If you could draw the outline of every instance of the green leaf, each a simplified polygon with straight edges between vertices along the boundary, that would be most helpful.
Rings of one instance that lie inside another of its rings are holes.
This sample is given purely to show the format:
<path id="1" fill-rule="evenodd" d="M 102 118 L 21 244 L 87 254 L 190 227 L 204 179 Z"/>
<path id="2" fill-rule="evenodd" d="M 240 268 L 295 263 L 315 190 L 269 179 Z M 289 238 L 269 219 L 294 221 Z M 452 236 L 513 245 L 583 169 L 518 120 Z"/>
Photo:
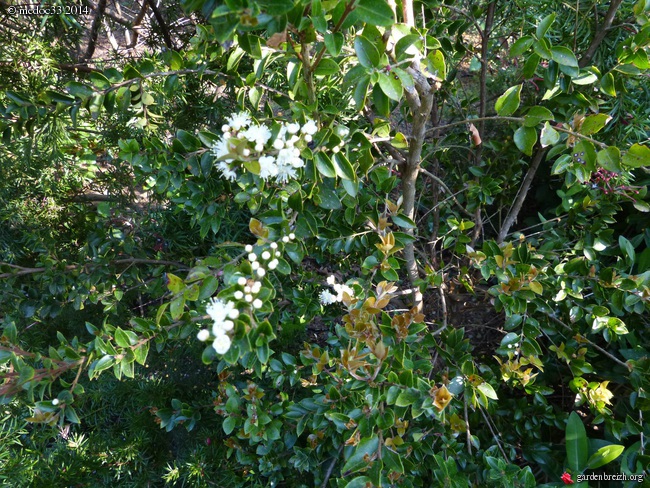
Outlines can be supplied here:
<path id="1" fill-rule="evenodd" d="M 415 44 L 416 49 L 414 49 L 418 51 L 421 49 L 422 45 L 421 39 L 419 35 L 413 34 L 409 34 L 399 39 L 395 45 L 395 55 L 398 61 L 401 61 L 413 55 L 408 52 L 413 50 L 408 49 Z"/>
<path id="2" fill-rule="evenodd" d="M 218 287 L 219 283 L 218 279 L 214 276 L 207 276 L 203 281 L 199 291 L 198 300 L 202 301 L 207 299 L 211 297 L 214 293 Z"/>
<path id="3" fill-rule="evenodd" d="M 597 161 L 600 166 L 612 172 L 619 173 L 623 170 L 622 169 L 620 163 L 621 158 L 620 155 L 620 151 L 617 147 L 611 146 L 602 150 L 597 153 Z"/>
<path id="4" fill-rule="evenodd" d="M 123 347 L 129 347 L 138 343 L 138 336 L 134 332 L 130 331 L 125 331 L 118 327 L 114 333 L 114 339 L 118 346 Z"/>
<path id="5" fill-rule="evenodd" d="M 578 63 L 577 59 L 574 54 L 571 50 L 565 47 L 561 46 L 551 47 L 551 58 L 555 61 L 560 65 L 578 68 Z"/>
<path id="6" fill-rule="evenodd" d="M 616 97 L 615 81 L 613 75 L 610 71 L 602 77 L 600 81 L 600 87 L 602 92 L 612 97 Z"/>
<path id="7" fill-rule="evenodd" d="M 368 88 L 370 81 L 370 76 L 366 76 L 359 80 L 354 89 L 353 95 L 353 99 L 355 103 L 355 107 L 358 111 L 364 108 L 366 101 Z"/>
<path id="8" fill-rule="evenodd" d="M 556 144 L 559 140 L 559 133 L 554 129 L 550 125 L 548 121 L 544 125 L 541 132 L 540 139 L 540 143 L 542 147 L 547 147 L 547 146 Z"/>
<path id="9" fill-rule="evenodd" d="M 567 422 L 566 433 L 566 446 L 568 466 L 573 473 L 580 473 L 587 467 L 588 453 L 588 443 L 585 428 L 582 421 L 576 412 L 572 412 Z"/>
<path id="10" fill-rule="evenodd" d="M 514 113 L 518 108 L 520 104 L 520 96 L 522 85 L 520 84 L 510 88 L 501 96 L 497 100 L 495 104 L 495 109 L 499 116 L 508 116 Z"/>
<path id="11" fill-rule="evenodd" d="M 366 23 L 378 26 L 383 26 L 390 27 L 395 21 L 393 11 L 386 0 L 359 0 L 354 11 L 357 15 L 359 19 Z"/>
<path id="12" fill-rule="evenodd" d="M 349 482 L 346 484 L 344 488 L 364 488 L 368 486 L 372 485 L 372 479 L 367 476 L 360 476 L 353 479 Z"/>
<path id="13" fill-rule="evenodd" d="M 427 68 L 430 73 L 437 78 L 441 80 L 445 79 L 447 75 L 447 71 L 446 64 L 443 52 L 440 50 L 436 50 L 428 53 L 426 60 L 427 64 Z"/>
<path id="14" fill-rule="evenodd" d="M 320 207 L 331 210 L 336 210 L 342 207 L 340 200 L 334 191 L 325 186 L 321 185 L 319 187 Z"/>
<path id="15" fill-rule="evenodd" d="M 237 420 L 235 416 L 228 416 L 223 422 L 222 426 L 225 434 L 229 435 L 232 433 L 236 426 Z"/>
<path id="16" fill-rule="evenodd" d="M 622 250 L 624 250 L 628 257 L 631 264 L 633 264 L 635 260 L 635 252 L 634 247 L 628 239 L 621 235 L 618 240 L 619 245 Z"/>
<path id="17" fill-rule="evenodd" d="M 167 287 L 171 293 L 178 294 L 183 289 L 185 285 L 182 279 L 171 273 L 166 273 Z"/>
<path id="18" fill-rule="evenodd" d="M 184 296 L 180 295 L 170 302 L 170 313 L 173 320 L 178 320 L 184 311 L 185 300 Z"/>
<path id="19" fill-rule="evenodd" d="M 347 157 L 341 152 L 334 154 L 333 158 L 334 168 L 337 175 L 341 178 L 345 180 L 356 180 L 356 175 L 354 169 Z"/>
<path id="20" fill-rule="evenodd" d="M 528 127 L 533 127 L 537 125 L 541 122 L 547 120 L 553 120 L 554 118 L 553 113 L 545 107 L 537 106 L 533 106 L 524 117 L 524 125 Z"/>
<path id="21" fill-rule="evenodd" d="M 331 160 L 328 155 L 323 152 L 318 151 L 314 156 L 316 164 L 317 169 L 323 176 L 327 177 L 332 178 L 336 177 L 336 170 Z"/>
<path id="22" fill-rule="evenodd" d="M 398 101 L 402 98 L 403 92 L 403 88 L 400 79 L 392 75 L 388 75 L 380 72 L 378 82 L 384 94 L 393 100 Z"/>
<path id="23" fill-rule="evenodd" d="M 376 453 L 379 446 L 379 442 L 378 437 L 374 436 L 369 438 L 362 438 L 354 452 L 346 462 L 342 469 L 342 474 L 347 475 L 358 471 L 369 466 L 366 460 Z"/>
<path id="24" fill-rule="evenodd" d="M 646 166 L 650 165 L 650 149 L 646 146 L 636 143 L 630 147 L 630 148 L 627 152 L 623 157 L 622 161 L 624 165 L 632 167 L 637 167 Z"/>
<path id="25" fill-rule="evenodd" d="M 140 346 L 133 350 L 135 358 L 135 361 L 139 364 L 144 365 L 146 361 L 148 354 L 150 345 L 149 341 L 144 343 Z"/>
<path id="26" fill-rule="evenodd" d="M 534 128 L 528 127 L 521 127 L 516 130 L 514 137 L 514 142 L 518 149 L 528 156 L 532 155 L 533 148 L 537 140 L 537 132 Z"/>
<path id="27" fill-rule="evenodd" d="M 378 50 L 369 40 L 362 36 L 356 36 L 354 43 L 354 47 L 360 64 L 367 68 L 377 67 L 379 63 L 380 57 Z"/>
<path id="28" fill-rule="evenodd" d="M 477 389 L 483 393 L 486 397 L 494 400 L 498 400 L 498 397 L 493 387 L 489 384 L 490 383 L 484 382 L 477 386 Z"/>
<path id="29" fill-rule="evenodd" d="M 556 15 L 557 14 L 553 13 L 541 20 L 536 29 L 536 37 L 539 39 L 543 38 L 551 26 L 555 19 Z"/>
<path id="30" fill-rule="evenodd" d="M 268 14 L 273 16 L 277 16 L 285 14 L 294 8 L 294 2 L 291 0 L 259 0 L 258 3 L 263 10 Z"/>
<path id="31" fill-rule="evenodd" d="M 398 214 L 399 215 L 394 215 L 391 217 L 393 222 L 402 228 L 411 229 L 415 228 L 416 226 L 415 222 L 411 219 L 404 215 Z"/>
<path id="32" fill-rule="evenodd" d="M 314 73 L 317 76 L 322 76 L 331 75 L 339 73 L 340 69 L 339 65 L 333 60 L 329 58 L 323 58 L 318 65 Z"/>
<path id="33" fill-rule="evenodd" d="M 582 123 L 580 127 L 580 133 L 584 135 L 590 135 L 598 132 L 611 120 L 611 116 L 604 114 L 598 114 L 592 115 L 586 117 Z"/>
<path id="34" fill-rule="evenodd" d="M 421 393 L 416 389 L 412 388 L 408 388 L 401 391 L 398 396 L 396 400 L 396 406 L 401 407 L 405 407 L 411 405 L 421 397 Z"/>
<path id="35" fill-rule="evenodd" d="M 329 54 L 332 56 L 337 56 L 340 54 L 344 41 L 344 36 L 340 32 L 334 33 L 326 32 L 324 36 L 325 45 Z"/>
<path id="36" fill-rule="evenodd" d="M 621 455 L 625 448 L 624 446 L 620 445 L 616 445 L 612 444 L 601 448 L 595 453 L 590 457 L 587 463 L 587 469 L 596 469 L 605 465 L 617 458 Z"/>
<path id="37" fill-rule="evenodd" d="M 511 57 L 515 57 L 519 56 L 528 50 L 534 43 L 534 39 L 530 36 L 523 36 L 513 43 L 510 49 L 509 53 Z"/>

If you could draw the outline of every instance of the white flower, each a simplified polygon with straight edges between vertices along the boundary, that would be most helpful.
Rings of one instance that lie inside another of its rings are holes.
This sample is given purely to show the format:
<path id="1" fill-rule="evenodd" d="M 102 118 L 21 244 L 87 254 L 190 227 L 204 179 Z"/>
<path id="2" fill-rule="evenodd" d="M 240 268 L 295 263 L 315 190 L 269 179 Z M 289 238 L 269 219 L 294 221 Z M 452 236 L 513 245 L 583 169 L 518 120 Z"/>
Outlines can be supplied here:
<path id="1" fill-rule="evenodd" d="M 253 302 L 253 306 L 256 310 L 257 309 L 261 308 L 263 304 L 262 300 L 258 299 L 255 299 Z"/>
<path id="2" fill-rule="evenodd" d="M 245 296 L 245 301 L 249 303 L 253 301 L 253 299 L 252 295 L 248 294 L 246 295 Z"/>
<path id="3" fill-rule="evenodd" d="M 293 232 L 289 234 L 289 238 L 290 240 L 294 240 L 296 236 L 295 237 L 295 232 L 294 234 Z"/>
<path id="4" fill-rule="evenodd" d="M 52 404 L 54 405 L 58 405 L 59 404 L 59 400 L 55 398 L 55 399 L 52 400 Z"/>
<path id="5" fill-rule="evenodd" d="M 278 173 L 276 176 L 276 181 L 280 183 L 287 183 L 291 179 L 295 179 L 297 175 L 295 168 L 290 165 L 278 165 Z M 301 163 L 302 165 L 302 160 Z"/>
<path id="6" fill-rule="evenodd" d="M 221 137 L 213 144 L 211 149 L 213 154 L 216 158 L 221 159 L 229 155 L 230 151 L 228 139 L 225 137 Z"/>
<path id="7" fill-rule="evenodd" d="M 321 292 L 320 297 L 320 302 L 324 305 L 328 305 L 333 303 L 337 301 L 336 296 L 331 293 L 330 291 L 326 290 L 325 290 Z"/>
<path id="8" fill-rule="evenodd" d="M 253 270 L 258 270 L 260 267 L 260 263 L 256 261 L 251 263 L 251 266 Z"/>
<path id="9" fill-rule="evenodd" d="M 255 281 L 253 285 L 251 291 L 252 293 L 257 294 L 261 289 L 262 283 L 258 281 Z"/>
<path id="10" fill-rule="evenodd" d="M 264 148 L 263 144 L 262 143 L 258 143 L 255 145 L 255 149 L 257 152 L 261 152 Z"/>
<path id="11" fill-rule="evenodd" d="M 259 158 L 260 172 L 259 176 L 264 180 L 266 180 L 271 177 L 275 177 L 278 173 L 278 167 L 273 156 L 264 156 Z"/>
<path id="12" fill-rule="evenodd" d="M 268 260 L 270 257 L 270 252 L 268 251 L 263 251 L 261 255 L 262 259 L 264 260 Z"/>
<path id="13" fill-rule="evenodd" d="M 286 131 L 290 134 L 296 134 L 300 129 L 300 125 L 297 123 L 291 123 L 286 126 Z"/>
<path id="14" fill-rule="evenodd" d="M 225 133 L 230 131 L 231 129 L 231 127 L 227 124 L 223 124 L 221 128 L 221 131 Z"/>
<path id="15" fill-rule="evenodd" d="M 280 251 L 276 251 L 275 254 L 276 257 L 280 257 L 281 256 L 281 252 Z"/>
<path id="16" fill-rule="evenodd" d="M 272 242 L 270 245 L 271 249 L 275 250 L 276 248 L 277 250 L 278 244 L 276 242 Z"/>
<path id="17" fill-rule="evenodd" d="M 241 135 L 247 139 L 247 140 L 256 144 L 256 150 L 262 150 L 257 148 L 257 145 L 263 145 L 268 142 L 272 135 L 271 131 L 268 127 L 261 125 L 252 125 L 244 132 Z"/>
<path id="18" fill-rule="evenodd" d="M 253 246 L 249 244 L 245 246 L 245 250 L 248 254 L 249 253 L 253 251 Z"/>
<path id="19" fill-rule="evenodd" d="M 248 280 L 244 277 L 239 277 L 237 282 L 238 284 L 238 285 L 242 286 L 246 285 L 247 281 Z"/>
<path id="20" fill-rule="evenodd" d="M 268 263 L 268 268 L 271 270 L 275 270 L 279 263 L 280 262 L 276 259 L 274 259 Z"/>
<path id="21" fill-rule="evenodd" d="M 245 147 L 242 151 L 242 155 L 245 157 L 248 157 L 250 154 L 250 149 L 246 148 Z"/>
<path id="22" fill-rule="evenodd" d="M 259 277 L 264 277 L 266 273 L 265 269 L 260 267 L 260 268 L 257 269 L 256 272 Z"/>
<path id="23" fill-rule="evenodd" d="M 311 135 L 307 134 L 304 136 L 304 140 L 308 143 L 312 142 L 313 139 Z"/>
<path id="24" fill-rule="evenodd" d="M 248 126 L 251 122 L 250 113 L 243 111 L 236 114 L 231 115 L 228 119 L 229 124 L 232 129 L 237 131 L 243 128 Z"/>
<path id="25" fill-rule="evenodd" d="M 217 166 L 217 168 L 221 171 L 222 175 L 222 176 L 231 181 L 233 181 L 237 178 L 237 174 L 235 171 L 231 169 L 229 165 L 226 161 L 221 161 Z"/>
<path id="26" fill-rule="evenodd" d="M 244 289 L 244 293 L 251 293 L 251 289 L 252 290 L 250 286 L 245 286 Z"/>
<path id="27" fill-rule="evenodd" d="M 254 253 L 249 253 L 248 256 L 248 260 L 251 262 L 253 262 L 257 260 L 257 255 Z"/>
<path id="28" fill-rule="evenodd" d="M 316 124 L 313 120 L 309 119 L 308 119 L 306 123 L 302 126 L 301 132 L 304 134 L 310 135 L 314 135 L 318 130 L 318 128 Z"/>
<path id="29" fill-rule="evenodd" d="M 210 332 L 206 329 L 203 329 L 199 331 L 197 335 L 197 339 L 202 342 L 204 342 L 208 340 L 210 336 Z"/>
<path id="30" fill-rule="evenodd" d="M 278 137 L 278 139 L 277 137 L 273 143 L 273 146 L 274 148 L 279 150 L 284 148 L 284 141 L 282 140 Z"/>
<path id="31" fill-rule="evenodd" d="M 289 237 L 287 236 L 283 236 L 282 238 L 282 242 L 284 243 L 288 243 L 289 241 Z"/>
<path id="32" fill-rule="evenodd" d="M 340 138 L 344 138 L 348 136 L 350 131 L 348 130 L 350 129 L 345 126 L 339 125 L 336 130 L 338 135 Z"/>
<path id="33" fill-rule="evenodd" d="M 336 284 L 332 286 L 337 293 L 336 300 L 340 302 L 341 301 L 343 300 L 343 293 L 347 293 L 351 298 L 354 297 L 354 292 L 349 286 L 342 284 Z"/>
<path id="34" fill-rule="evenodd" d="M 231 345 L 231 339 L 225 334 L 220 334 L 216 336 L 216 337 L 212 345 L 215 350 L 218 354 L 225 354 L 229 349 Z"/>
<path id="35" fill-rule="evenodd" d="M 327 282 L 328 284 L 333 286 L 336 282 L 336 279 L 334 275 L 330 275 L 327 279 Z"/>
<path id="36" fill-rule="evenodd" d="M 332 152 L 336 154 L 336 152 L 337 154 L 340 150 L 339 146 L 336 146 L 332 148 Z"/>
<path id="37" fill-rule="evenodd" d="M 207 308 L 206 306 L 206 311 L 214 321 L 212 330 L 214 335 L 221 333 L 226 330 L 231 330 L 234 325 L 232 321 L 226 318 L 236 318 L 239 316 L 239 312 L 236 308 L 234 302 L 230 301 L 225 303 L 221 300 L 213 298 Z"/>
<path id="38" fill-rule="evenodd" d="M 242 291 L 239 290 L 234 293 L 234 297 L 235 299 L 240 300 L 243 298 L 244 294 Z"/>

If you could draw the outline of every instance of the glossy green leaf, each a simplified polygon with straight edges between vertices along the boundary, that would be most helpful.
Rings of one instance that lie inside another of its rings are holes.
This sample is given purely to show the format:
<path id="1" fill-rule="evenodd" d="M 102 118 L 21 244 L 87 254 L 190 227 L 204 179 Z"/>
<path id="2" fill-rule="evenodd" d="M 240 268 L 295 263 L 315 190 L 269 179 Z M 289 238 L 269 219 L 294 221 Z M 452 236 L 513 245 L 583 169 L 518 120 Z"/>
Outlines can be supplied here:
<path id="1" fill-rule="evenodd" d="M 351 474 L 369 466 L 366 460 L 376 453 L 379 446 L 379 439 L 375 436 L 367 438 L 362 438 L 356 448 L 354 452 L 342 467 L 342 473 Z"/>
<path id="2" fill-rule="evenodd" d="M 625 448 L 623 445 L 616 445 L 612 444 L 601 448 L 595 453 L 591 456 L 587 462 L 587 469 L 596 469 L 605 465 L 611 462 L 620 456 L 623 452 Z"/>
<path id="3" fill-rule="evenodd" d="M 317 169 L 323 176 L 327 177 L 332 178 L 336 177 L 336 170 L 330 158 L 326 153 L 319 151 L 314 156 L 316 164 Z"/>
<path id="4" fill-rule="evenodd" d="M 360 64 L 367 68 L 373 68 L 378 66 L 380 58 L 378 50 L 369 40 L 362 36 L 358 36 L 355 38 L 354 45 L 355 51 Z"/>
<path id="5" fill-rule="evenodd" d="M 568 466 L 572 472 L 577 473 L 581 472 L 587 467 L 588 455 L 588 443 L 585 428 L 582 421 L 576 412 L 572 412 L 568 419 L 566 429 L 566 446 Z"/>
<path id="6" fill-rule="evenodd" d="M 630 147 L 630 148 L 624 155 L 622 160 L 623 164 L 627 166 L 633 167 L 650 166 L 650 150 L 647 146 L 636 143 Z"/>
<path id="7" fill-rule="evenodd" d="M 400 80 L 394 75 L 382 73 L 379 73 L 378 83 L 382 90 L 389 98 L 393 100 L 398 101 L 402 98 L 403 92 L 403 88 Z"/>
<path id="8" fill-rule="evenodd" d="M 552 13 L 541 20 L 537 26 L 536 31 L 536 37 L 539 39 L 543 38 L 546 34 L 556 18 L 556 14 Z"/>
<path id="9" fill-rule="evenodd" d="M 621 159 L 620 155 L 620 151 L 617 147 L 611 146 L 602 150 L 597 153 L 597 161 L 600 166 L 610 171 L 617 173 L 621 172 L 622 170 L 620 163 Z"/>
<path id="10" fill-rule="evenodd" d="M 515 57 L 519 56 L 528 50 L 534 43 L 534 39 L 530 36 L 524 36 L 516 40 L 510 48 L 509 53 L 511 57 Z"/>
<path id="11" fill-rule="evenodd" d="M 608 72 L 602 77 L 600 81 L 600 87 L 602 92 L 612 97 L 616 97 L 617 93 L 616 94 L 615 82 L 614 77 L 612 72 Z"/>
<path id="12" fill-rule="evenodd" d="M 537 132 L 534 128 L 528 127 L 519 127 L 515 132 L 514 137 L 514 141 L 517 148 L 525 154 L 531 157 L 533 150 L 534 145 L 537 141 Z"/>
<path id="13" fill-rule="evenodd" d="M 359 0 L 354 11 L 357 14 L 358 18 L 364 22 L 377 26 L 391 26 L 395 21 L 393 11 L 386 0 Z"/>
<path id="14" fill-rule="evenodd" d="M 550 126 L 548 120 L 544 125 L 541 131 L 540 140 L 541 147 L 545 147 L 556 144 L 559 140 L 560 136 L 558 132 Z"/>
<path id="15" fill-rule="evenodd" d="M 345 180 L 355 180 L 356 176 L 354 169 L 345 154 L 340 152 L 333 155 L 333 164 L 336 174 L 341 178 Z"/>
<path id="16" fill-rule="evenodd" d="M 551 54 L 551 58 L 555 61 L 560 65 L 578 68 L 578 62 L 576 57 L 574 53 L 569 49 L 565 47 L 561 46 L 557 46 L 550 49 Z"/>
<path id="17" fill-rule="evenodd" d="M 502 95 L 498 98 L 495 104 L 495 110 L 499 116 L 510 116 L 517 110 L 520 104 L 520 96 L 522 85 L 520 84 L 510 88 Z"/>
<path id="18" fill-rule="evenodd" d="M 533 106 L 524 117 L 524 125 L 528 127 L 533 127 L 537 125 L 541 122 L 547 120 L 553 120 L 554 118 L 553 113 L 545 107 L 537 106 Z"/>
<path id="19" fill-rule="evenodd" d="M 401 391 L 398 396 L 396 400 L 396 405 L 399 407 L 405 407 L 411 405 L 421 397 L 421 393 L 417 390 L 413 388 L 408 388 Z"/>
<path id="20" fill-rule="evenodd" d="M 597 114 L 588 116 L 584 119 L 580 127 L 580 133 L 584 135 L 591 135 L 598 132 L 611 120 L 611 116 L 604 114 Z"/>
<path id="21" fill-rule="evenodd" d="M 333 33 L 328 32 L 323 35 L 325 43 L 326 48 L 328 52 L 331 56 L 338 56 L 341 52 L 344 41 L 344 37 L 342 33 L 339 32 Z"/>

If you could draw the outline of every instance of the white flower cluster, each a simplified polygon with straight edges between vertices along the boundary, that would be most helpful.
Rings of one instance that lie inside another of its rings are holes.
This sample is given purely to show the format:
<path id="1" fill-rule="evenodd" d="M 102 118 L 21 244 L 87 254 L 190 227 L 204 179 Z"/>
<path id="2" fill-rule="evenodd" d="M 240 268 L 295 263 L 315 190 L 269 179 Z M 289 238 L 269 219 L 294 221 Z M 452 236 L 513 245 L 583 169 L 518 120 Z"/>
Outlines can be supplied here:
<path id="1" fill-rule="evenodd" d="M 263 278 L 266 274 L 266 267 L 270 270 L 276 269 L 279 264 L 278 258 L 282 255 L 275 241 L 269 244 L 270 250 L 264 250 L 259 255 L 255 253 L 252 245 L 246 245 L 245 250 L 255 277 L 251 279 L 241 276 L 237 279 L 237 285 L 242 288 L 234 292 L 233 296 L 235 300 L 243 300 L 254 309 L 260 309 L 263 305 L 263 301 L 255 296 L 262 290 L 262 282 L 257 280 Z M 217 298 L 211 298 L 210 302 L 206 308 L 207 313 L 213 321 L 212 330 L 204 329 L 200 330 L 197 335 L 198 340 L 205 342 L 212 338 L 213 340 L 212 346 L 218 354 L 224 354 L 230 349 L 232 342 L 227 333 L 234 329 L 234 320 L 238 318 L 240 314 L 235 302 L 229 301 L 225 302 Z M 295 238 L 295 233 L 282 237 L 282 242 L 287 243 Z"/>
<path id="2" fill-rule="evenodd" d="M 336 278 L 332 275 L 327 278 L 327 283 L 332 287 L 336 294 L 331 293 L 328 289 L 321 292 L 320 297 L 320 301 L 323 305 L 327 305 L 343 301 L 343 294 L 347 293 L 350 298 L 354 298 L 354 290 L 348 286 L 344 284 L 336 283 Z"/>
<path id="3" fill-rule="evenodd" d="M 254 123 L 248 112 L 240 112 L 229 117 L 226 124 L 222 126 L 223 135 L 213 144 L 212 151 L 219 161 L 217 167 L 223 176 L 233 182 L 238 176 L 237 169 L 242 167 L 241 163 L 245 161 L 257 161 L 259 165 L 259 177 L 266 181 L 274 177 L 277 182 L 284 183 L 291 179 L 295 179 L 297 175 L 297 169 L 306 165 L 300 156 L 300 146 L 312 141 L 314 134 L 319 130 L 314 120 L 309 120 L 303 125 L 296 123 L 283 123 L 275 136 L 268 126 Z"/>
<path id="4" fill-rule="evenodd" d="M 234 324 L 233 320 L 239 316 L 239 310 L 235 307 L 235 303 L 230 301 L 226 302 L 216 298 L 212 298 L 208 306 L 206 307 L 206 311 L 213 321 L 213 325 L 211 333 L 207 328 L 199 331 L 197 338 L 204 342 L 213 337 L 213 347 L 218 354 L 225 354 L 229 349 L 231 345 L 231 339 L 226 333 L 234 329 Z"/>

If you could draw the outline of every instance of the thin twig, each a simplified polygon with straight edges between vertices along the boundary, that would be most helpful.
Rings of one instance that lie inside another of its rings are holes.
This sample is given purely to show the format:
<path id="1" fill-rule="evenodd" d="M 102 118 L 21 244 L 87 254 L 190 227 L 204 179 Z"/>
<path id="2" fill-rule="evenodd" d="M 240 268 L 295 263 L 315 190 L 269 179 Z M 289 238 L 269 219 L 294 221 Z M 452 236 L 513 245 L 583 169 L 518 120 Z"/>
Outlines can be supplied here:
<path id="1" fill-rule="evenodd" d="M 343 450 L 344 444 L 342 443 L 339 447 L 337 453 L 337 455 L 333 457 L 327 470 L 325 474 L 324 480 L 322 484 L 321 483 L 321 488 L 326 488 L 330 477 L 342 450 Z"/>
<path id="2" fill-rule="evenodd" d="M 508 459 L 508 458 L 502 446 L 500 441 L 491 424 L 482 406 L 479 405 L 479 409 L 485 421 L 489 428 L 490 432 L 491 432 L 496 443 L 504 458 L 504 459 Z"/>

